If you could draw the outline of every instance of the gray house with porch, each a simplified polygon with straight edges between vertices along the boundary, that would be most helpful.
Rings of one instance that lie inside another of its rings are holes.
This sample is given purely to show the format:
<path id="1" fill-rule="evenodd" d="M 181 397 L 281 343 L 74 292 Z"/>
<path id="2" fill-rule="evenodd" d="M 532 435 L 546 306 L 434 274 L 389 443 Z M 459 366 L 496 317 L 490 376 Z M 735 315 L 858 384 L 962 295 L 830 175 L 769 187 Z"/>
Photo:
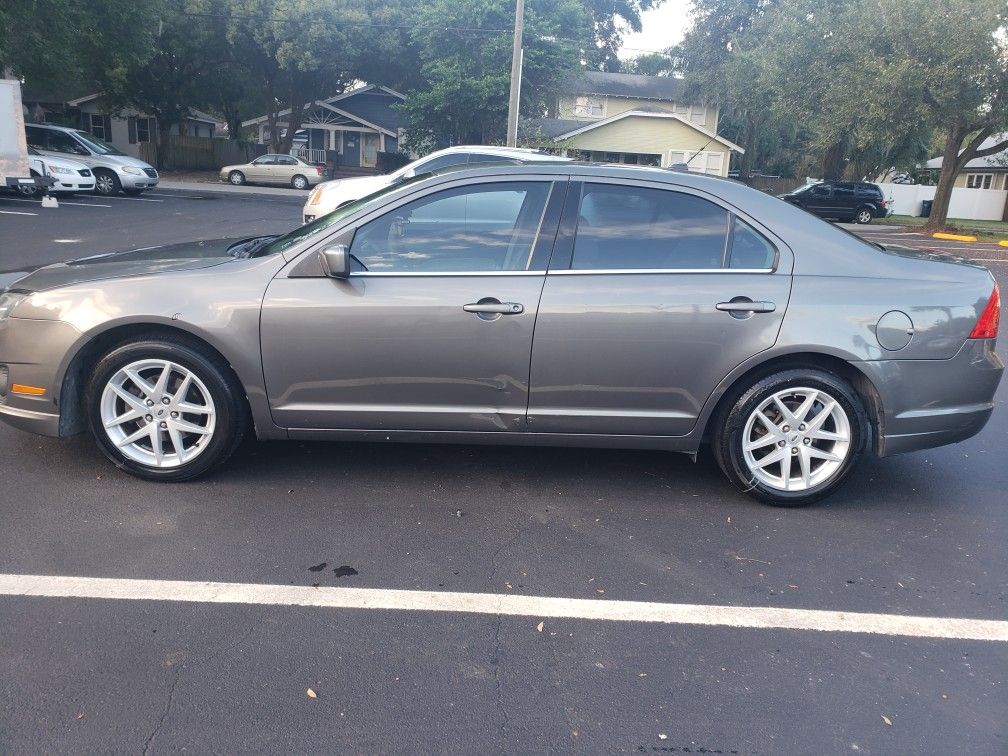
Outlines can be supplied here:
<path id="1" fill-rule="evenodd" d="M 375 85 L 366 85 L 332 97 L 316 101 L 309 106 L 291 152 L 310 162 L 331 165 L 335 173 L 342 169 L 355 169 L 357 173 L 377 168 L 379 152 L 396 152 L 406 121 L 405 116 L 395 106 L 405 100 L 405 96 L 389 88 Z M 268 144 L 270 140 L 268 116 L 261 116 L 244 122 L 242 126 L 255 128 L 258 144 Z M 289 126 L 289 121 L 279 120 L 277 127 L 286 130 Z M 279 114 L 282 119 L 292 112 L 288 109 Z"/>

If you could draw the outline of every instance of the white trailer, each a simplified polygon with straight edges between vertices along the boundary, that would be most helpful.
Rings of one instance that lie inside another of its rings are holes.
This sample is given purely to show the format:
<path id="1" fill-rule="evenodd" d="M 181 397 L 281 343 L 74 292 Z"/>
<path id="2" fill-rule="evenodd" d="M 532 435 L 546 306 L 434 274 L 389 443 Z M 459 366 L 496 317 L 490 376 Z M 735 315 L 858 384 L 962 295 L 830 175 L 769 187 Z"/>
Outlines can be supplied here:
<path id="1" fill-rule="evenodd" d="M 52 185 L 53 179 L 47 176 L 39 177 L 32 177 L 29 169 L 20 86 L 20 81 L 0 78 L 0 185 L 12 189 L 22 185 L 30 184 L 37 187 L 47 187 Z"/>

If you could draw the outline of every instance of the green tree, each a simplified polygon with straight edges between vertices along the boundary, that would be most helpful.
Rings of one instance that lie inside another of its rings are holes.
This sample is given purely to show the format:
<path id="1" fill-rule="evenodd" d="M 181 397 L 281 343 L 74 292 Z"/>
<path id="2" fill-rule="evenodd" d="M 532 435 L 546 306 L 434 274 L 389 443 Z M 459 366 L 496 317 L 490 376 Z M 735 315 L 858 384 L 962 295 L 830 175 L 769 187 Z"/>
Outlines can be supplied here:
<path id="1" fill-rule="evenodd" d="M 423 151 L 444 144 L 504 142 L 505 136 L 512 50 L 513 0 L 430 0 L 415 7 L 411 41 L 418 64 L 419 77 L 404 108 L 409 117 L 408 144 Z M 521 114 L 544 114 L 565 74 L 579 65 L 582 46 L 571 39 L 581 30 L 580 39 L 592 40 L 591 22 L 579 0 L 532 0 L 525 5 L 524 57 L 521 96 Z"/>

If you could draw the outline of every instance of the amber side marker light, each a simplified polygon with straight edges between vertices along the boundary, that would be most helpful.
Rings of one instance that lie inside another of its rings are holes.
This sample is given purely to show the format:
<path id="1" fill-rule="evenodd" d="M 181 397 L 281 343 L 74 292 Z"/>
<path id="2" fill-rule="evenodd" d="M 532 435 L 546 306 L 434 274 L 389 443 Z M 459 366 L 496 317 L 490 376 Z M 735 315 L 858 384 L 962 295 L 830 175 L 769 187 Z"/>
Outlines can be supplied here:
<path id="1" fill-rule="evenodd" d="M 46 393 L 46 389 L 44 388 L 25 385 L 16 383 L 11 386 L 11 393 L 37 396 L 41 396 Z"/>

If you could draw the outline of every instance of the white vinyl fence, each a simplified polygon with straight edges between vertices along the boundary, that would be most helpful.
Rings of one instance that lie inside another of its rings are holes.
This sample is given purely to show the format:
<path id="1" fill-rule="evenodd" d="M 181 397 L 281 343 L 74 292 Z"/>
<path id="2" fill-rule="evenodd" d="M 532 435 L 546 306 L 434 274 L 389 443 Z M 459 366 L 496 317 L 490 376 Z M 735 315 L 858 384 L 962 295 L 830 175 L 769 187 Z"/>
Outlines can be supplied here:
<path id="1" fill-rule="evenodd" d="M 1000 221 L 1004 219 L 1008 190 L 953 188 L 948 215 L 949 219 L 992 220 Z M 934 199 L 936 186 L 906 185 L 882 183 L 879 185 L 890 204 L 893 214 L 919 216 L 921 212 L 922 201 Z"/>

